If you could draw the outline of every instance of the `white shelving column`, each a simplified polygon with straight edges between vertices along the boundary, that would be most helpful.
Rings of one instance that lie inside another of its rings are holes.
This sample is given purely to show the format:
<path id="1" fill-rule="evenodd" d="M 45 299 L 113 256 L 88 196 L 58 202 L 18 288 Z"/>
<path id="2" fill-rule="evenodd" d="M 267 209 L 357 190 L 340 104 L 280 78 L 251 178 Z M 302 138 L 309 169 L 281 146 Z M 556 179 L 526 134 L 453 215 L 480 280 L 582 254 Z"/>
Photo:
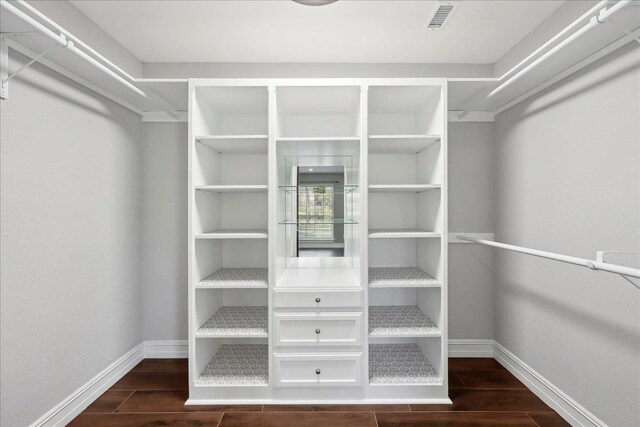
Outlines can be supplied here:
<path id="1" fill-rule="evenodd" d="M 368 206 L 369 218 L 368 285 L 369 397 L 383 399 L 390 396 L 412 400 L 447 399 L 447 266 L 446 95 L 445 79 L 381 80 L 369 86 L 368 95 Z"/>
<path id="2" fill-rule="evenodd" d="M 269 394 L 268 237 L 268 87 L 254 82 L 226 82 L 214 80 L 191 80 L 189 90 L 189 305 L 190 403 L 230 400 L 267 398 Z"/>
<path id="3" fill-rule="evenodd" d="M 448 403 L 447 360 L 447 177 L 446 79 L 193 79 L 189 81 L 189 243 L 189 404 L 341 402 L 348 403 L 399 402 Z M 344 217 L 345 256 L 340 258 L 301 258 L 295 257 L 297 213 L 292 202 L 300 190 L 295 177 L 298 166 L 344 167 L 344 204 L 350 204 L 349 218 Z"/>

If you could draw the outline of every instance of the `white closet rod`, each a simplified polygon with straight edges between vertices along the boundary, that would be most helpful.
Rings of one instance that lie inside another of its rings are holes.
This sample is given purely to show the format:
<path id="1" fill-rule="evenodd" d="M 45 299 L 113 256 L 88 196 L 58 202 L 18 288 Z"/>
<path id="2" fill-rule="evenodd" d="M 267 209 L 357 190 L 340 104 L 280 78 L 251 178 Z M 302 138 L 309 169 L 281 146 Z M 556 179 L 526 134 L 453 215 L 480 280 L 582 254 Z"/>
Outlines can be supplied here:
<path id="1" fill-rule="evenodd" d="M 170 109 L 166 108 L 162 103 L 139 88 L 85 52 L 77 48 L 74 43 L 62 34 L 56 33 L 31 17 L 5 0 L 1 0 L 0 6 L 25 22 L 38 30 L 61 46 L 66 48 L 93 65 L 111 77 L 140 95 L 157 105 L 168 114 L 176 119 L 179 119 L 179 115 Z"/>
<path id="2" fill-rule="evenodd" d="M 601 24 L 605 23 L 611 16 L 631 4 L 632 0 L 621 0 L 609 8 L 602 8 L 596 16 L 591 17 L 588 23 L 539 57 L 503 83 L 488 94 L 487 98 L 491 97 L 519 79 L 548 58 L 587 32 Z"/>
<path id="3" fill-rule="evenodd" d="M 479 239 L 463 235 L 456 235 L 457 239 L 485 245 L 544 258 L 581 266 L 594 270 L 597 270 L 636 278 L 640 278 L 640 269 L 636 269 L 628 267 L 575 257 L 544 251 L 496 242 L 487 240 Z"/>

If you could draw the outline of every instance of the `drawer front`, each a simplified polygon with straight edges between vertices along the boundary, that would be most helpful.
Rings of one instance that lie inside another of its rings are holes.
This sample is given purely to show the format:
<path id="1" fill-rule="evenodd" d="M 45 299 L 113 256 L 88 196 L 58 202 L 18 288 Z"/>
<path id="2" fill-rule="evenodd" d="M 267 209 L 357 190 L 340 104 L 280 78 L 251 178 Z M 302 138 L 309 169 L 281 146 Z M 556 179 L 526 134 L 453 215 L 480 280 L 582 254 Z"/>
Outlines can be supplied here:
<path id="1" fill-rule="evenodd" d="M 275 318 L 275 345 L 280 347 L 297 346 L 312 346 L 316 347 L 329 346 L 360 346 L 362 341 L 362 313 L 276 313 Z"/>
<path id="2" fill-rule="evenodd" d="M 276 290 L 274 293 L 274 308 L 315 308 L 319 309 L 326 308 L 362 308 L 362 291 L 358 290 L 340 291 L 342 290 L 330 291 L 290 291 Z"/>
<path id="3" fill-rule="evenodd" d="M 334 386 L 357 386 L 361 385 L 362 370 L 361 361 L 363 353 L 342 353 L 333 355 L 311 354 L 275 354 L 276 387 L 289 386 L 302 386 L 311 387 Z"/>

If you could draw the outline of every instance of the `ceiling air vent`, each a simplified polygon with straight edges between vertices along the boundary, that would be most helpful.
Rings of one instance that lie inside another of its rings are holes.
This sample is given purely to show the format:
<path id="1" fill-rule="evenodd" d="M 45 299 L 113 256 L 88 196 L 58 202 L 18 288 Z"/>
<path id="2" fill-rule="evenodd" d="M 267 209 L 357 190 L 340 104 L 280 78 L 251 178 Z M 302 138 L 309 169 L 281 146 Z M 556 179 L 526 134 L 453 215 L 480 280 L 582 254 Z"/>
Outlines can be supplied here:
<path id="1" fill-rule="evenodd" d="M 431 29 L 442 29 L 447 23 L 460 3 L 460 1 L 437 1 L 435 7 L 431 13 L 427 22 L 426 28 Z"/>

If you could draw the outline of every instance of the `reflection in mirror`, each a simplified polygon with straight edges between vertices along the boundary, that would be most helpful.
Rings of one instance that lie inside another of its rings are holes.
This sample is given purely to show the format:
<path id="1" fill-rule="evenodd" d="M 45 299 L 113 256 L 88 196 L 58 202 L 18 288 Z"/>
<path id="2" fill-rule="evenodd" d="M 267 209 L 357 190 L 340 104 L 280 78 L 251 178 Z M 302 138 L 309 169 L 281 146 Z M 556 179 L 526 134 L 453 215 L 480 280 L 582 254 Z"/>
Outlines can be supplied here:
<path id="1" fill-rule="evenodd" d="M 344 252 L 345 193 L 344 189 L 345 179 L 345 171 L 343 166 L 306 166 L 297 168 L 297 184 L 298 188 L 297 197 L 297 257 L 344 257 Z"/>

